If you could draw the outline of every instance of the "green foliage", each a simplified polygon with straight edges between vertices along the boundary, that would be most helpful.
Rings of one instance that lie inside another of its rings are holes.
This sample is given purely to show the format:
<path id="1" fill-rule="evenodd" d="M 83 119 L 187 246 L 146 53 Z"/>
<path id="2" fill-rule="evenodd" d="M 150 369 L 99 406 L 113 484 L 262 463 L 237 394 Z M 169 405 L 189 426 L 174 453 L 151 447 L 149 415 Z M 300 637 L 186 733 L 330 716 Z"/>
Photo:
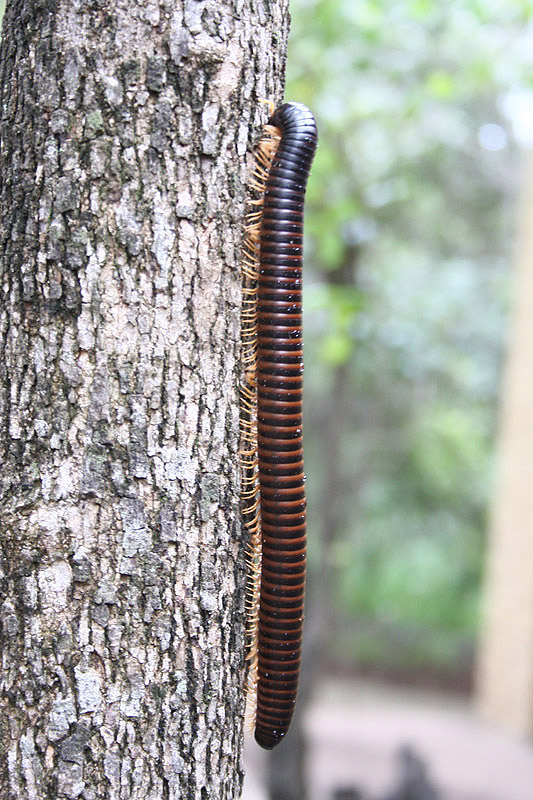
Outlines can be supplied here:
<path id="1" fill-rule="evenodd" d="M 306 293 L 306 314 L 317 317 L 321 312 L 325 330 L 319 346 L 319 359 L 330 366 L 338 366 L 346 362 L 352 353 L 353 347 L 353 339 L 351 335 L 351 330 L 357 314 L 362 309 L 362 294 L 353 287 L 317 283 L 312 285 Z"/>
<path id="2" fill-rule="evenodd" d="M 374 641 L 371 624 L 356 658 L 411 658 L 418 664 L 459 660 L 466 640 L 475 636 L 498 390 L 502 357 L 515 185 L 513 179 L 517 151 L 509 121 L 501 114 L 502 98 L 511 88 L 528 84 L 533 58 L 527 26 L 532 16 L 531 3 L 505 0 L 452 0 L 444 5 L 421 0 L 356 0 L 293 0 L 287 97 L 307 103 L 318 116 L 320 143 L 308 191 L 306 259 L 306 465 L 309 476 L 311 532 L 334 542 L 329 556 L 336 576 L 334 599 L 356 619 L 376 622 Z M 493 151 L 482 148 L 479 130 L 488 122 L 497 125 L 503 146 Z M 404 650 L 379 643 L 383 625 L 397 644 L 403 631 L 421 631 Z M 343 432 L 332 445 L 330 415 Z M 336 520 L 333 532 L 328 504 L 334 504 Z"/>

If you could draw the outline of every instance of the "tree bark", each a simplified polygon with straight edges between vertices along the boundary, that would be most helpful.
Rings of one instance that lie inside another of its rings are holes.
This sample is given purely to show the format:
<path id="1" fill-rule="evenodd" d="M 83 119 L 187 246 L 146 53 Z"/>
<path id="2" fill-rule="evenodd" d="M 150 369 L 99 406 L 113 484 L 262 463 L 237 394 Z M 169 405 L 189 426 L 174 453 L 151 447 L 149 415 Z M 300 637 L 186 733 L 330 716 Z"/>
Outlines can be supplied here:
<path id="1" fill-rule="evenodd" d="M 2 670 L 0 698 L 0 796 L 9 800 L 237 798 L 241 788 L 244 545 L 239 526 L 238 407 L 241 244 L 247 150 L 266 114 L 258 99 L 281 99 L 288 24 L 287 0 L 11 0 L 6 7 L 1 51 L 0 250 L 0 441 L 3 469 L 0 478 L 0 591 Z"/>

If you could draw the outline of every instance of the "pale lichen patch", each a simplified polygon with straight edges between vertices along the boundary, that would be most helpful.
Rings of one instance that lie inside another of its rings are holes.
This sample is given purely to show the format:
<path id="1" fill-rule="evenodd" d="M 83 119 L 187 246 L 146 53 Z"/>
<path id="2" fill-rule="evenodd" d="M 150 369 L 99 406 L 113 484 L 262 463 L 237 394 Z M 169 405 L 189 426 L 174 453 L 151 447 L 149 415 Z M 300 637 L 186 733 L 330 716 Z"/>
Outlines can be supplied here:
<path id="1" fill-rule="evenodd" d="M 77 702 L 81 713 L 93 712 L 99 710 L 102 703 L 102 679 L 99 673 L 95 669 L 89 668 L 79 665 L 74 671 L 76 683 L 77 695 Z"/>
<path id="2" fill-rule="evenodd" d="M 69 599 L 69 591 L 71 587 L 73 577 L 70 565 L 65 561 L 58 561 L 48 567 L 44 567 L 38 571 L 38 581 L 40 592 L 40 601 L 43 608 L 49 609 L 55 611 L 61 611 L 66 607 Z"/>

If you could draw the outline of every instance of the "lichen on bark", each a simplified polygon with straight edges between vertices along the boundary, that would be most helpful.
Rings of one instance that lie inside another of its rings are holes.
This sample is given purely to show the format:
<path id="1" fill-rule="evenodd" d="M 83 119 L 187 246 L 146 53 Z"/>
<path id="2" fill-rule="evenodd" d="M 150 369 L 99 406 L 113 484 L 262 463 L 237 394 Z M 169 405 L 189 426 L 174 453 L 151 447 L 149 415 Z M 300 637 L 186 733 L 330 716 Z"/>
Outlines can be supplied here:
<path id="1" fill-rule="evenodd" d="M 240 258 L 247 152 L 265 112 L 258 99 L 280 98 L 288 22 L 287 0 L 145 0 L 54 0 L 8 0 L 0 56 L 1 141 L 0 146 L 0 441 L 3 469 L 0 478 L 0 605 L 2 664 L 0 700 L 0 796 L 11 800 L 237 798 L 241 784 L 244 548 L 239 524 L 238 425 Z"/>

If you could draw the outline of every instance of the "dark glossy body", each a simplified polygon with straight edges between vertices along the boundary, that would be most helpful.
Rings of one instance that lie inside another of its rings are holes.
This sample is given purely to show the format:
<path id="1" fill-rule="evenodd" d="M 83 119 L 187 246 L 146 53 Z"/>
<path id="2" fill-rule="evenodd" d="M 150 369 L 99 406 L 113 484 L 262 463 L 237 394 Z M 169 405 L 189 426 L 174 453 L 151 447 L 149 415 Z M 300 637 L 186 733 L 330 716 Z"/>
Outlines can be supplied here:
<path id="1" fill-rule="evenodd" d="M 305 501 L 302 438 L 302 384 L 303 378 L 302 307 L 303 208 L 306 185 L 317 142 L 316 123 L 310 111 L 302 104 L 283 104 L 275 112 L 268 123 L 281 130 L 281 140 L 270 169 L 264 199 L 260 237 L 260 265 L 258 285 L 258 451 L 261 512 L 262 561 L 258 640 L 258 675 L 255 738 L 265 748 L 273 748 L 288 730 L 295 705 L 300 665 L 304 604 L 306 547 Z"/>

